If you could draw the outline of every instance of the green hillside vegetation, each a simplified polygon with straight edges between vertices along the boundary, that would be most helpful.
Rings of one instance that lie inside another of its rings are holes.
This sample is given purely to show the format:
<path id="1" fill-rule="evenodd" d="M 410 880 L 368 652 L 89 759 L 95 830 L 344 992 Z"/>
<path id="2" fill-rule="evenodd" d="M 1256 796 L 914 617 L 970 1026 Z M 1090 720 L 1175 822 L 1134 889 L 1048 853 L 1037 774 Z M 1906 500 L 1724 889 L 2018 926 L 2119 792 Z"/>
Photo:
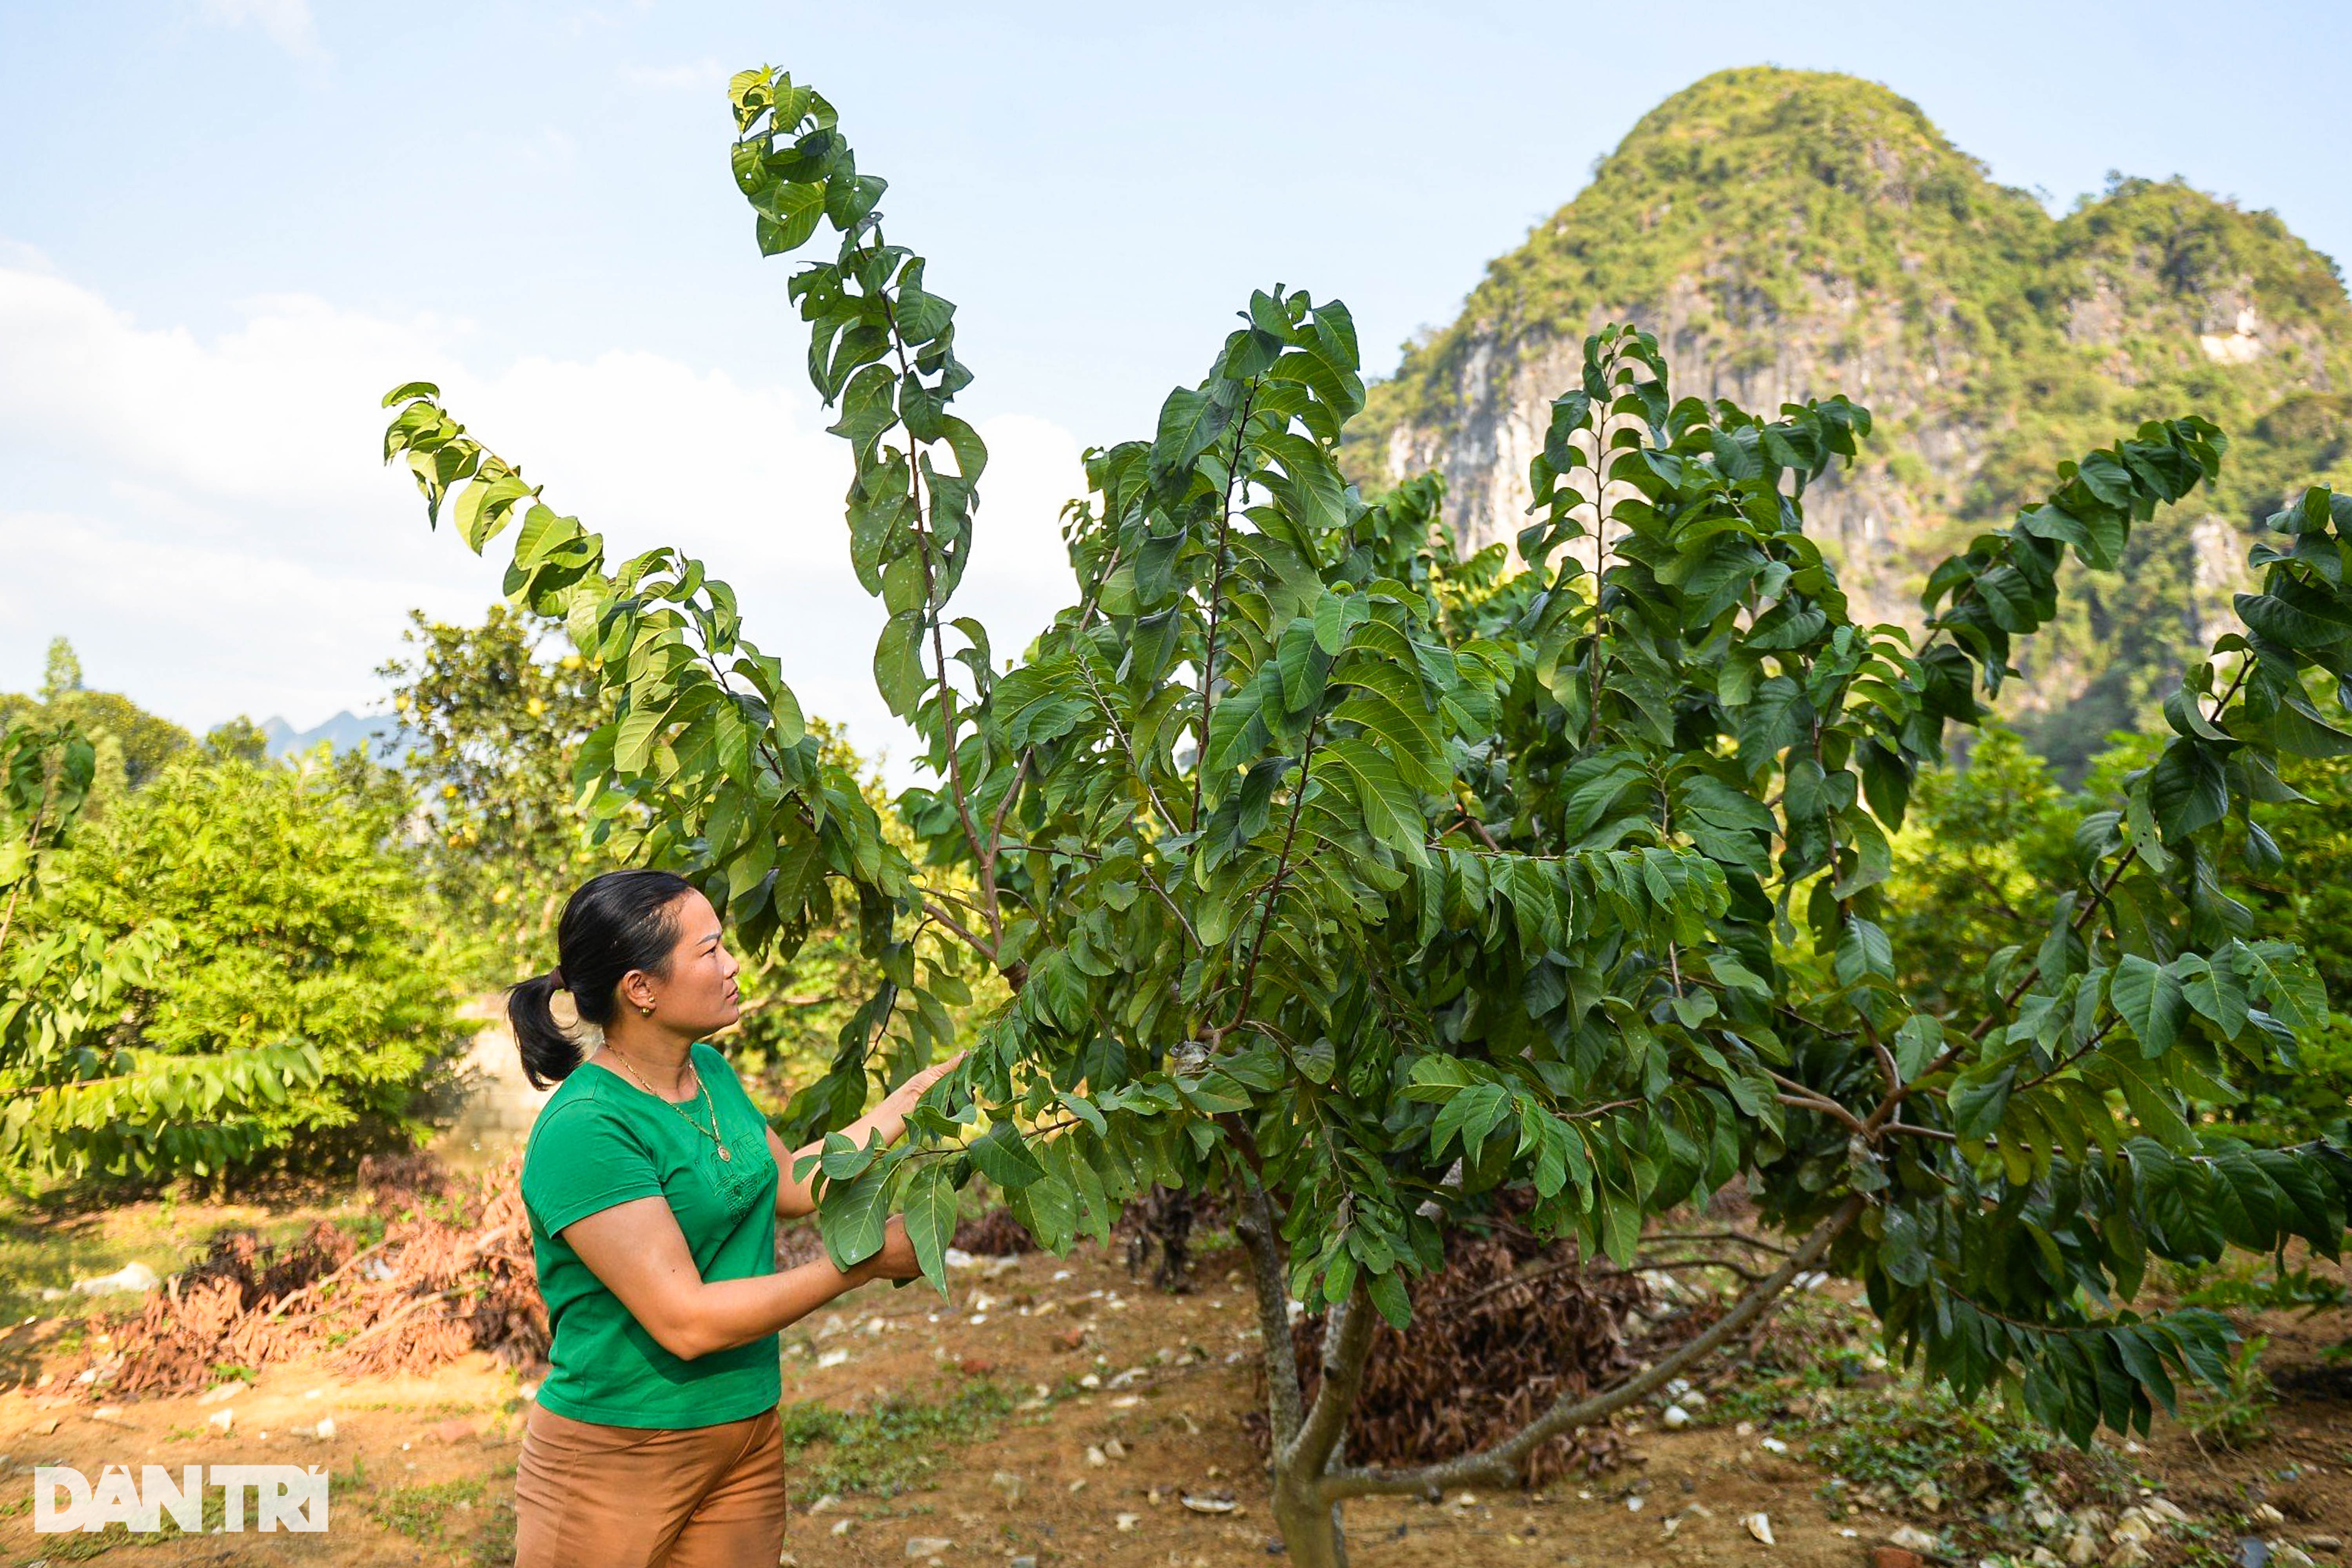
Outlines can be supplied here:
<path id="1" fill-rule="evenodd" d="M 2244 531 L 2305 483 L 2352 477 L 2352 313 L 2338 269 L 2268 212 L 2248 212 L 2177 182 L 2113 176 L 2105 193 L 2053 219 L 2032 194 L 1998 185 L 1909 101 L 1881 86 L 1844 76 L 1753 67 L 1717 73 L 1675 95 L 1642 120 L 1574 199 L 1490 268 L 1454 324 L 1408 347 L 1398 374 L 1376 388 L 1349 445 L 1355 478 L 1375 490 L 1404 476 L 1386 471 L 1390 433 L 1409 426 L 1449 440 L 1464 417 L 1466 389 L 1577 343 L 1603 319 L 1682 303 L 1668 353 L 1753 372 L 1797 352 L 1816 395 L 1844 390 L 1880 416 L 1859 482 L 1890 488 L 1917 522 L 1902 541 L 1906 581 L 1884 585 L 1906 603 L 1917 590 L 1916 570 L 2024 501 L 2060 461 L 2153 418 L 2197 410 L 2221 424 L 2233 442 L 2222 480 L 2207 504 Z M 2038 740 L 2081 731 L 2086 742 L 2144 714 L 2199 633 L 2194 514 L 2137 531 L 2123 570 L 2067 596 L 2068 615 L 2035 652 L 2046 711 Z M 1864 354 L 1896 370 L 1857 385 Z"/>

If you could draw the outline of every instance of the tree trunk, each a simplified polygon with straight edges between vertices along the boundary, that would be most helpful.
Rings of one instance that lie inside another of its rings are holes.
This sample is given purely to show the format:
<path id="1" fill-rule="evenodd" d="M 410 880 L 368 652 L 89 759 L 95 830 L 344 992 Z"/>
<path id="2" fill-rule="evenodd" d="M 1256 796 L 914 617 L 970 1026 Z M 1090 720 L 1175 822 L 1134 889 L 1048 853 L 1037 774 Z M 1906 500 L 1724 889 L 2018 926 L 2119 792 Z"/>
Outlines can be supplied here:
<path id="1" fill-rule="evenodd" d="M 1274 1478 L 1273 1512 L 1292 1568 L 1347 1568 L 1348 1561 L 1339 1504 L 1321 1500 L 1320 1477 L 1290 1475 L 1277 1463 Z"/>

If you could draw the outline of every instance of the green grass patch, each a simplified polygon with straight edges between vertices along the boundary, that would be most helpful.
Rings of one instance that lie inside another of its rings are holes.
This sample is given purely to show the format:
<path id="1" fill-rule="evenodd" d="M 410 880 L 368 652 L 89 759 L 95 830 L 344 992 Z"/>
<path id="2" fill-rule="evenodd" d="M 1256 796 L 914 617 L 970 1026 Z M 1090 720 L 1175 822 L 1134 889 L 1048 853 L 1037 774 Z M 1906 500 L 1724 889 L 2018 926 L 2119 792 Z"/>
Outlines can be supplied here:
<path id="1" fill-rule="evenodd" d="M 937 1403 L 907 1396 L 888 1398 L 864 1409 L 845 1412 L 811 1401 L 783 1405 L 779 1411 L 787 1453 L 793 1457 L 793 1501 L 802 1507 L 822 1496 L 874 1495 L 889 1498 L 925 1483 L 949 1456 L 944 1450 L 987 1437 L 1014 1407 L 1014 1394 L 992 1382 L 972 1381 Z"/>
<path id="2" fill-rule="evenodd" d="M 383 1489 L 366 1500 L 363 1506 L 376 1521 L 395 1532 L 422 1543 L 446 1543 L 452 1523 L 475 1523 L 472 1518 L 485 1500 L 488 1484 L 480 1477 L 437 1482 L 411 1484 Z M 461 1531 L 470 1537 L 471 1530 Z"/>

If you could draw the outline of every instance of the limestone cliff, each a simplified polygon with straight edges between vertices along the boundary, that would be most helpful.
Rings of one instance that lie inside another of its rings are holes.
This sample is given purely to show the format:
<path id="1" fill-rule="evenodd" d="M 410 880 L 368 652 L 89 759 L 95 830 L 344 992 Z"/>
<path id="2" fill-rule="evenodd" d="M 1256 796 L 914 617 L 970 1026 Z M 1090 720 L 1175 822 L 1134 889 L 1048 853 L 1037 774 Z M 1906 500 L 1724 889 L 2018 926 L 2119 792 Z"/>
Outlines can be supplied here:
<path id="1" fill-rule="evenodd" d="M 1585 334 L 1610 320 L 1633 320 L 1655 333 L 1671 356 L 1677 394 L 1728 397 L 1754 409 L 1841 391 L 1873 409 L 1877 430 L 1860 464 L 1812 492 L 1807 513 L 1864 615 L 1915 624 L 1925 568 L 1955 542 L 2052 482 L 2054 463 L 2127 433 L 2141 418 L 2200 411 L 2231 436 L 2228 480 L 2197 510 L 2143 529 L 2122 571 L 2084 583 L 2067 616 L 2032 647 L 2021 709 L 2044 748 L 2071 760 L 2161 698 L 2185 648 L 2213 627 L 2243 569 L 2242 532 L 2292 485 L 2352 478 L 2352 313 L 2338 270 L 2268 213 L 2249 213 L 2177 183 L 2114 178 L 2106 193 L 2054 219 L 2032 195 L 1997 185 L 1912 104 L 1884 88 L 1844 76 L 1758 68 L 1718 73 L 1674 96 L 1641 121 L 1576 198 L 1489 268 L 1457 322 L 1408 348 L 1398 375 L 1378 386 L 1349 450 L 1359 479 L 1371 489 L 1432 467 L 1446 478 L 1450 523 L 1465 549 L 1508 540 L 1525 521 L 1528 469 L 1556 395 L 1575 382 Z"/>

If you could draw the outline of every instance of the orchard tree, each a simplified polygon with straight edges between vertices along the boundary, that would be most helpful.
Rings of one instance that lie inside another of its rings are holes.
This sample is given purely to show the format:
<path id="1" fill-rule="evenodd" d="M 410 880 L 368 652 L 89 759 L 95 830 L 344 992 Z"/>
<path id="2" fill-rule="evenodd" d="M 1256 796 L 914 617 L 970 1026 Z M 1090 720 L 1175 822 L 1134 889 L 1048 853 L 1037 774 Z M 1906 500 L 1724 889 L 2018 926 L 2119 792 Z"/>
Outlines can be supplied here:
<path id="1" fill-rule="evenodd" d="M 405 752 L 402 766 L 420 788 L 433 885 L 460 929 L 478 936 L 473 964 L 487 973 L 508 974 L 550 939 L 564 897 L 595 868 L 583 849 L 570 780 L 580 745 L 604 716 L 594 682 L 553 621 L 495 605 L 478 627 L 441 623 L 415 610 L 404 637 L 415 652 L 378 668 L 390 684 L 403 732 L 389 744 Z"/>
<path id="2" fill-rule="evenodd" d="M 2352 749 L 2305 687 L 2311 671 L 2352 675 L 2351 505 L 2315 490 L 2275 521 L 2264 590 L 2167 706 L 2176 734 L 2158 761 L 2075 834 L 2075 882 L 1933 1010 L 1906 996 L 1885 910 L 1889 836 L 1948 725 L 1979 722 L 2023 638 L 2053 617 L 2063 558 L 2112 566 L 2134 527 L 2218 471 L 2223 437 L 2194 416 L 2155 425 L 2062 469 L 2048 497 L 1931 575 L 1926 637 L 1858 624 L 1801 516 L 1804 491 L 1869 434 L 1868 415 L 1839 397 L 1762 415 L 1672 395 L 1657 344 L 1622 327 L 1589 341 L 1581 384 L 1557 400 L 1516 553 L 1451 559 L 1429 479 L 1366 503 L 1334 461 L 1364 391 L 1346 308 L 1279 287 L 1253 295 L 1202 382 L 1170 394 L 1151 437 L 1088 453 L 1089 497 L 1066 511 L 1073 602 L 1010 666 L 950 601 L 971 558 L 985 447 L 951 406 L 969 377 L 921 258 L 884 237 L 881 178 L 861 173 L 829 103 L 786 75 L 738 75 L 733 170 L 765 254 L 794 253 L 828 226 L 839 247 L 793 275 L 814 382 L 854 458 L 845 510 L 852 563 L 888 616 L 873 660 L 878 690 L 924 741 L 932 782 L 896 803 L 916 847 L 898 850 L 851 780 L 822 757 L 776 662 L 745 641 L 733 592 L 669 547 L 623 563 L 452 418 L 428 383 L 394 389 L 386 446 L 477 551 L 514 524 L 508 592 L 565 624 L 613 708 L 578 763 L 606 849 L 693 875 L 755 951 L 787 950 L 851 902 L 883 981 L 789 1119 L 824 1129 L 947 1043 L 948 1011 L 983 968 L 1010 988 L 898 1149 L 826 1142 L 820 1225 L 837 1260 L 869 1255 L 896 1208 L 936 1280 L 959 1183 L 984 1173 L 1047 1247 L 1098 1236 L 1146 1184 L 1230 1194 L 1253 1261 L 1269 1385 L 1275 1513 L 1296 1562 L 1337 1563 L 1347 1498 L 1512 1479 L 1537 1445 L 1621 1408 L 1702 1362 L 1814 1268 L 1858 1278 L 1900 1352 L 1965 1397 L 2002 1388 L 2074 1439 L 2147 1425 L 2184 1377 L 2219 1377 L 2226 1327 L 2210 1312 L 2132 1310 L 2147 1263 L 2306 1242 L 2332 1254 L 2345 1225 L 2346 1157 L 2330 1144 L 2250 1149 L 2213 1121 L 2242 1073 L 2284 1063 L 2326 1002 L 2297 949 L 2262 937 L 2217 879 L 2225 825 L 2280 793 L 2277 757 Z M 1632 1265 L 1651 1215 L 1742 1186 L 1793 1245 L 1707 1329 L 1643 1372 L 1475 1453 L 1398 1470 L 1350 1463 L 1343 1438 L 1377 1319 L 1409 1325 L 1408 1279 L 1441 1267 L 1443 1234 L 1513 1197 L 1536 1232 Z M 1307 1400 L 1286 1324 L 1290 1300 L 1328 1310 L 1318 1394 Z"/>
<path id="3" fill-rule="evenodd" d="M 182 941 L 174 922 L 147 909 L 112 924 L 73 910 L 67 896 L 65 861 L 97 773 L 97 748 L 69 721 L 44 725 L 20 721 L 0 733 L 0 1174 L 35 1177 L 100 1170 L 120 1174 L 215 1172 L 259 1146 L 259 1109 L 280 1104 L 320 1083 L 325 1067 L 314 1046 L 280 1039 L 225 1051 L 156 1047 L 137 1038 L 128 1023 L 143 989 L 155 985 Z"/>

